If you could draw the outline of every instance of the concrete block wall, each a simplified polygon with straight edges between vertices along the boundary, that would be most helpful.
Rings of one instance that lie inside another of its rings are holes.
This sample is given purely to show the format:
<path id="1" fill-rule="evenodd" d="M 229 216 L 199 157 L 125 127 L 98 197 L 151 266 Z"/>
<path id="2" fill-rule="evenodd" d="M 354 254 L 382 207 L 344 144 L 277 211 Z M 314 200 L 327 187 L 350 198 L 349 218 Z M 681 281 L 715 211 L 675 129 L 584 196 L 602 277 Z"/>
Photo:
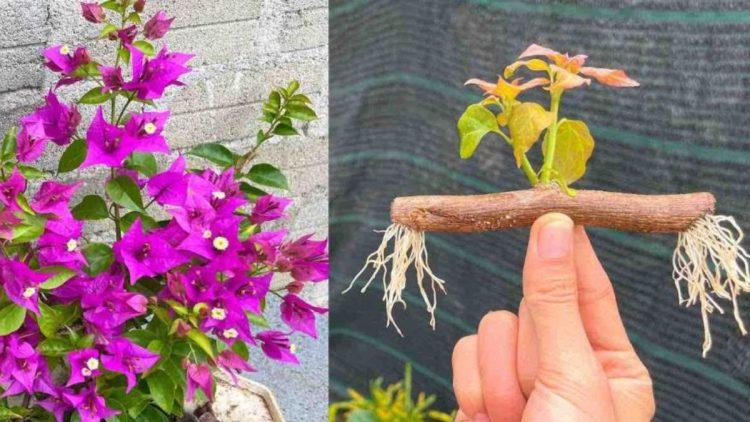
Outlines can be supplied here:
<path id="1" fill-rule="evenodd" d="M 327 237 L 328 198 L 328 33 L 327 0 L 147 0 L 146 16 L 163 9 L 176 18 L 171 31 L 163 41 L 172 49 L 197 54 L 191 63 L 194 72 L 183 78 L 188 87 L 170 89 L 157 108 L 172 110 L 172 116 L 167 127 L 167 137 L 176 154 L 204 142 L 221 142 L 237 152 L 251 148 L 259 123 L 260 107 L 270 88 L 297 78 L 301 83 L 301 90 L 310 96 L 320 119 L 302 127 L 303 136 L 270 141 L 261 148 L 258 160 L 276 165 L 287 174 L 295 202 L 284 225 L 295 235 L 313 232 L 319 237 Z M 113 55 L 111 43 L 95 40 L 101 27 L 81 19 L 78 0 L 5 0 L 0 3 L 0 128 L 4 130 L 41 103 L 43 96 L 58 78 L 42 66 L 41 49 L 55 43 L 86 44 L 95 58 L 110 62 Z M 286 412 L 289 420 L 323 420 L 327 393 L 324 389 L 327 379 L 306 380 L 322 392 L 307 392 L 310 400 L 320 401 L 321 406 L 299 410 L 292 405 Z M 86 182 L 78 197 L 92 192 L 103 193 L 104 171 L 94 169 L 63 175 L 69 179 L 81 179 Z M 42 168 L 53 171 L 62 150 L 51 144 L 39 164 Z M 322 283 L 305 294 L 311 301 L 321 306 L 327 306 L 327 283 Z M 62 87 L 57 93 L 65 100 L 71 101 L 93 86 Z M 281 390 L 285 381 L 304 384 L 305 379 L 284 381 L 285 372 L 280 370 L 263 379 L 277 379 L 279 384 L 274 390 Z M 96 236 L 106 236 L 112 230 L 106 222 L 97 223 L 88 228 Z M 315 352 L 316 362 L 308 365 L 326 366 L 327 357 L 322 349 Z M 87 124 L 93 114 L 84 112 L 83 124 Z M 165 167 L 168 157 L 162 157 L 161 168 Z M 280 397 L 283 408 L 287 398 Z"/>

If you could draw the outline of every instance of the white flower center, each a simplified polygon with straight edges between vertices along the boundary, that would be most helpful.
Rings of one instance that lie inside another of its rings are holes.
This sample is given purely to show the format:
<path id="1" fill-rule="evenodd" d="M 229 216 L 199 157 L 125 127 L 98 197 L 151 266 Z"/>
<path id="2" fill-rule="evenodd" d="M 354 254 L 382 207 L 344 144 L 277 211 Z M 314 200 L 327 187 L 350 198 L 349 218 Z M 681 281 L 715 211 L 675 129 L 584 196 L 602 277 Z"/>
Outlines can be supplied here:
<path id="1" fill-rule="evenodd" d="M 70 239 L 66 244 L 68 253 L 69 252 L 72 252 L 76 250 L 78 246 L 78 244 L 76 240 L 74 239 Z"/>
<path id="2" fill-rule="evenodd" d="M 155 124 L 151 123 L 147 123 L 144 127 L 144 131 L 148 134 L 150 135 L 155 133 L 157 130 L 157 128 Z"/>
<path id="3" fill-rule="evenodd" d="M 295 353 L 296 349 L 296 345 L 295 344 L 291 344 L 289 349 L 291 353 Z"/>
<path id="4" fill-rule="evenodd" d="M 70 52 L 70 47 L 67 45 L 62 45 L 59 50 L 59 53 L 63 55 L 68 55 Z"/>
<path id="5" fill-rule="evenodd" d="M 211 311 L 211 317 L 216 320 L 224 320 L 226 317 L 226 312 L 224 309 L 220 308 L 213 308 Z"/>
<path id="6" fill-rule="evenodd" d="M 81 374 L 86 377 L 90 376 L 92 373 L 93 372 L 89 369 L 85 367 L 81 369 Z"/>
<path id="7" fill-rule="evenodd" d="M 93 370 L 97 370 L 99 367 L 99 360 L 95 358 L 91 357 L 93 358 L 89 358 L 86 363 L 87 368 L 93 371 Z"/>
<path id="8" fill-rule="evenodd" d="M 222 333 L 225 338 L 233 339 L 238 337 L 238 333 L 235 329 L 231 328 L 223 331 L 223 333 Z"/>
<path id="9" fill-rule="evenodd" d="M 212 237 L 212 233 L 211 231 L 207 229 L 202 233 L 202 237 L 205 239 L 208 239 Z"/>
<path id="10" fill-rule="evenodd" d="M 228 240 L 224 237 L 220 236 L 217 236 L 213 241 L 213 247 L 216 249 L 220 251 L 224 251 L 228 248 L 229 244 Z"/>
<path id="11" fill-rule="evenodd" d="M 213 198 L 221 200 L 226 198 L 226 194 L 222 191 L 214 191 L 216 192 L 212 192 L 212 194 Z"/>
<path id="12" fill-rule="evenodd" d="M 27 299 L 31 298 L 36 292 L 36 289 L 32 287 L 28 287 L 24 290 L 23 295 L 23 297 Z"/>

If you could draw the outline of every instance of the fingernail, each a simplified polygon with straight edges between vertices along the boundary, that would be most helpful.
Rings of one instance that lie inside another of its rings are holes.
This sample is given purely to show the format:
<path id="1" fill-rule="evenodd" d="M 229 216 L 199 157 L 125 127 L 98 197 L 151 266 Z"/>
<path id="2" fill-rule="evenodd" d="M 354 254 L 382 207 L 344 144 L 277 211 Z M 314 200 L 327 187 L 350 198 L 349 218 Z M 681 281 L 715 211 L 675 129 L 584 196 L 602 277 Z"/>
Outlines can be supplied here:
<path id="1" fill-rule="evenodd" d="M 568 218 L 552 218 L 543 225 L 538 234 L 537 239 L 537 252 L 539 257 L 545 259 L 555 259 L 564 257 L 569 254 L 572 244 L 572 234 L 573 224 Z"/>
<path id="2" fill-rule="evenodd" d="M 490 422 L 490 420 L 488 416 L 484 414 L 480 413 L 478 414 L 476 414 L 474 418 L 474 422 Z"/>

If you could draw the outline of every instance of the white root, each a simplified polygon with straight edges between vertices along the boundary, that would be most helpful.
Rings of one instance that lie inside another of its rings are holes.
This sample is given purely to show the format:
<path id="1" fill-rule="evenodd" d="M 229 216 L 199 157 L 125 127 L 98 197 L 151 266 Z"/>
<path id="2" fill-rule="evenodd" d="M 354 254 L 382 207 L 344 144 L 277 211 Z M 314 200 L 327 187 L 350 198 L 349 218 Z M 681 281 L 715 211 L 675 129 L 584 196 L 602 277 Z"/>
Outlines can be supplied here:
<path id="1" fill-rule="evenodd" d="M 402 292 L 406 286 L 407 276 L 407 270 L 413 265 L 415 269 L 418 288 L 431 318 L 430 323 L 431 327 L 435 329 L 435 311 L 437 303 L 437 289 L 445 293 L 444 281 L 433 274 L 429 266 L 428 255 L 425 245 L 425 237 L 424 232 L 415 231 L 401 224 L 392 224 L 384 231 L 383 239 L 377 250 L 368 256 L 365 265 L 355 277 L 344 293 L 350 290 L 362 274 L 371 268 L 372 273 L 360 292 L 365 292 L 380 271 L 383 271 L 382 279 L 384 291 L 383 301 L 386 303 L 387 327 L 392 323 L 400 335 L 404 336 L 394 319 L 393 309 L 396 304 L 400 304 L 406 307 L 406 303 L 402 298 Z M 424 282 L 425 274 L 429 275 L 430 283 L 428 292 Z M 394 243 L 392 252 L 388 253 L 388 248 L 392 239 Z"/>
<path id="2" fill-rule="evenodd" d="M 712 345 L 709 321 L 709 314 L 716 310 L 723 314 L 723 310 L 717 302 L 717 298 L 725 299 L 732 302 L 734 316 L 742 334 L 746 335 L 747 331 L 739 313 L 737 298 L 742 292 L 750 292 L 750 255 L 741 245 L 744 233 L 732 216 L 707 215 L 697 221 L 686 231 L 679 234 L 678 242 L 673 255 L 673 275 L 680 303 L 689 306 L 700 302 L 704 329 L 703 357 L 706 356 Z"/>

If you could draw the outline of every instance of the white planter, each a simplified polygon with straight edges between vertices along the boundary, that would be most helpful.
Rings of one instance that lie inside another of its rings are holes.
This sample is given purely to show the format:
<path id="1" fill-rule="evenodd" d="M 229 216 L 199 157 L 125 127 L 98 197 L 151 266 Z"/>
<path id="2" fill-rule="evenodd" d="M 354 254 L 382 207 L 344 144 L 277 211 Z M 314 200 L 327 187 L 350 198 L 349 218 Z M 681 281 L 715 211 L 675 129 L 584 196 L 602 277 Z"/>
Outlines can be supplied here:
<path id="1" fill-rule="evenodd" d="M 212 408 L 215 416 L 221 422 L 285 422 L 278 404 L 270 390 L 262 384 L 240 377 L 236 385 L 225 374 L 216 372 L 214 376 L 216 383 L 215 398 Z"/>

